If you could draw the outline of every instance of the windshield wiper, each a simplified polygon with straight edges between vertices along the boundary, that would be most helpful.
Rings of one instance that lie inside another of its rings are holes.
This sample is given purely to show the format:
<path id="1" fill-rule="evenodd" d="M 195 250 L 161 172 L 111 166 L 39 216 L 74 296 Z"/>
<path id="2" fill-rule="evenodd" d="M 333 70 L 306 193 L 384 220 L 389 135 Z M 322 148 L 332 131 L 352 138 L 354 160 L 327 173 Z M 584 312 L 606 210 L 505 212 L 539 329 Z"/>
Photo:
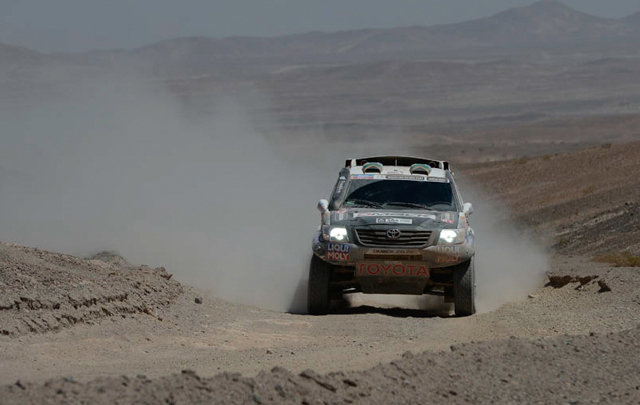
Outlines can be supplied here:
<path id="1" fill-rule="evenodd" d="M 401 206 L 414 208 L 418 208 L 427 209 L 430 207 L 424 204 L 405 202 L 388 202 L 384 205 Z"/>
<path id="2" fill-rule="evenodd" d="M 346 201 L 345 200 L 345 204 L 350 202 L 355 204 L 356 205 L 361 205 L 374 207 L 379 208 L 384 208 L 382 204 L 375 202 L 367 200 L 361 199 L 350 199 Z"/>

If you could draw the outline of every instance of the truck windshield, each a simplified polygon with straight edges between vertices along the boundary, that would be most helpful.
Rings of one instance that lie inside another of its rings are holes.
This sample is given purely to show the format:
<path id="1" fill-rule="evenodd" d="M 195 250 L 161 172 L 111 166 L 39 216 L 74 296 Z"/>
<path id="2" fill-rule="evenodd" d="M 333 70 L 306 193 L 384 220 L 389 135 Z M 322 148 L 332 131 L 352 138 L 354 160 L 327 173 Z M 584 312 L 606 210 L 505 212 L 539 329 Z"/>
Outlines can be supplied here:
<path id="1" fill-rule="evenodd" d="M 455 211 L 456 207 L 452 189 L 450 183 L 426 181 L 400 180 L 375 180 L 353 179 L 350 183 L 343 205 L 344 207 L 365 206 L 375 208 L 412 209 L 429 209 L 449 211 Z"/>

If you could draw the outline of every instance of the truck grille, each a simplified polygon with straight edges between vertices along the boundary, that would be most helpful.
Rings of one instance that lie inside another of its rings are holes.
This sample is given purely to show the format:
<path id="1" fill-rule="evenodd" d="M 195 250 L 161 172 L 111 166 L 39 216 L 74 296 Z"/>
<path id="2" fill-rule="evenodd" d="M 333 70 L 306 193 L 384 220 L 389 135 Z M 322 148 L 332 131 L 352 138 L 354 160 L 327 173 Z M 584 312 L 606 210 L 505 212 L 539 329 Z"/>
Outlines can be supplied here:
<path id="1" fill-rule="evenodd" d="M 387 236 L 387 229 L 379 229 L 359 228 L 355 230 L 359 242 L 364 246 L 383 246 L 406 247 L 410 247 L 417 248 L 426 246 L 429 242 L 433 231 L 411 230 L 407 230 L 401 229 L 401 235 L 396 239 L 392 239 Z"/>

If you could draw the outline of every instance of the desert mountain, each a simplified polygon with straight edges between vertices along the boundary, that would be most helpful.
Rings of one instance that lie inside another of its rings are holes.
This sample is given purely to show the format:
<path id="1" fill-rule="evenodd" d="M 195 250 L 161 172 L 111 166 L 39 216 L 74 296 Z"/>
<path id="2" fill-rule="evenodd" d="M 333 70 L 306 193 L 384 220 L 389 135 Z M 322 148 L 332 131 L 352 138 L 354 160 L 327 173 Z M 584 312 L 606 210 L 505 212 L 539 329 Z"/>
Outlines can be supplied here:
<path id="1" fill-rule="evenodd" d="M 385 29 L 367 29 L 327 33 L 317 32 L 266 38 L 246 37 L 213 38 L 209 37 L 190 37 L 167 40 L 136 49 L 85 53 L 62 57 L 76 63 L 106 66 L 119 65 L 129 66 L 133 63 L 145 67 L 158 74 L 210 74 L 222 76 L 247 74 L 264 71 L 272 65 L 301 64 L 319 61 L 333 63 L 376 61 L 400 57 L 404 59 L 472 51 L 536 48 L 571 46 L 592 46 L 609 47 L 611 43 L 635 45 L 640 39 L 640 13 L 621 19 L 600 18 L 578 11 L 554 0 L 544 0 L 525 7 L 514 8 L 488 17 L 455 24 L 431 26 L 419 26 Z M 38 56 L 35 52 L 2 45 L 0 49 L 0 60 L 18 59 L 27 61 Z"/>
<path id="2" fill-rule="evenodd" d="M 544 0 L 525 7 L 514 8 L 497 14 L 491 17 L 440 27 L 441 32 L 460 37 L 474 37 L 486 44 L 549 43 L 559 43 L 576 40 L 585 41 L 610 37 L 621 37 L 639 35 L 624 21 L 593 16 L 573 9 L 560 2 L 552 0 Z"/>
<path id="3" fill-rule="evenodd" d="M 142 52 L 167 52 L 174 57 L 194 53 L 214 55 L 221 57 L 264 56 L 282 56 L 296 54 L 328 54 L 373 53 L 426 50 L 527 43 L 561 43 L 566 41 L 629 37 L 640 37 L 640 31 L 630 23 L 640 19 L 640 12 L 621 20 L 597 17 L 575 10 L 555 0 L 544 0 L 525 7 L 514 8 L 489 17 L 453 24 L 424 27 L 420 26 L 386 29 L 373 29 L 327 33 L 318 32 L 272 38 L 235 37 L 223 39 L 217 39 L 204 37 L 186 38 L 157 43 L 141 49 Z"/>
<path id="4" fill-rule="evenodd" d="M 483 49 L 529 46 L 540 47 L 570 45 L 597 45 L 611 42 L 637 42 L 640 38 L 640 23 L 634 24 L 634 18 L 640 19 L 640 14 L 623 19 L 600 18 L 578 11 L 554 0 L 544 0 L 525 7 L 514 8 L 489 17 L 453 24 L 424 27 L 418 26 L 387 29 L 368 29 L 327 33 L 317 32 L 268 38 L 244 37 L 233 37 L 221 39 L 206 37 L 181 38 L 160 42 L 132 51 L 136 56 L 152 63 L 164 63 L 165 67 L 186 67 L 210 66 L 217 63 L 241 60 L 264 63 L 271 61 L 288 62 L 329 61 L 348 61 L 392 58 L 396 55 L 415 56 Z"/>

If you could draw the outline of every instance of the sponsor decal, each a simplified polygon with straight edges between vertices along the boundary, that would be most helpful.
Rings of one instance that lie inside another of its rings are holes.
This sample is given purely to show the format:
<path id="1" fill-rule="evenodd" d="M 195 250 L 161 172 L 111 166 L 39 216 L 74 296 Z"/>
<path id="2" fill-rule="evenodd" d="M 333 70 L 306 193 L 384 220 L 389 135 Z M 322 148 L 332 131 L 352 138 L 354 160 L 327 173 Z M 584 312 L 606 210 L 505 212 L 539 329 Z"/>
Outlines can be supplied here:
<path id="1" fill-rule="evenodd" d="M 336 194 L 339 195 L 341 194 L 344 189 L 344 188 L 346 181 L 341 179 L 341 181 L 340 179 L 336 188 Z"/>
<path id="2" fill-rule="evenodd" d="M 426 181 L 432 182 L 449 183 L 449 181 L 447 178 L 443 178 L 439 177 L 430 176 L 428 177 L 427 177 Z"/>
<path id="3" fill-rule="evenodd" d="M 401 249 L 369 249 L 366 254 L 379 255 L 417 255 L 421 254 L 421 250 Z"/>
<path id="4" fill-rule="evenodd" d="M 452 213 L 442 213 L 441 220 L 441 222 L 449 224 L 453 224 L 454 222 L 454 217 Z"/>
<path id="5" fill-rule="evenodd" d="M 455 263 L 459 262 L 461 257 L 460 253 L 461 249 L 460 246 L 436 246 L 436 251 L 441 254 L 436 257 L 436 263 L 444 264 L 451 263 Z"/>
<path id="6" fill-rule="evenodd" d="M 428 266 L 421 264 L 387 263 L 368 262 L 362 262 L 356 264 L 356 272 L 357 276 L 380 276 L 399 277 L 403 276 L 407 277 L 429 277 Z"/>
<path id="7" fill-rule="evenodd" d="M 402 218 L 390 218 L 385 217 L 381 218 L 376 218 L 376 223 L 387 224 L 407 224 L 409 225 L 413 223 L 412 219 Z"/>
<path id="8" fill-rule="evenodd" d="M 398 174 L 355 174 L 351 175 L 351 179 L 360 180 L 397 180 L 420 181 L 434 182 L 445 183 L 449 183 L 449 180 L 446 178 L 431 176 L 414 175 Z"/>
<path id="9" fill-rule="evenodd" d="M 330 243 L 327 246 L 327 260 L 340 261 L 350 261 L 350 244 Z"/>
<path id="10" fill-rule="evenodd" d="M 440 253 L 449 254 L 459 254 L 462 247 L 455 245 L 450 246 L 446 245 L 441 245 L 439 246 L 435 246 L 435 250 Z"/>
<path id="11" fill-rule="evenodd" d="M 443 264 L 445 264 L 456 263 L 460 261 L 460 255 L 440 255 L 436 257 L 436 263 Z"/>
<path id="12" fill-rule="evenodd" d="M 400 213 L 382 212 L 366 212 L 364 213 L 354 213 L 354 218 L 367 217 L 396 217 L 411 218 L 436 219 L 436 214 L 427 214 L 404 212 Z"/>
<path id="13" fill-rule="evenodd" d="M 392 174 L 388 175 L 386 175 L 386 179 L 391 180 L 404 180 L 419 181 L 423 181 L 425 180 L 425 176 L 404 175 Z"/>

